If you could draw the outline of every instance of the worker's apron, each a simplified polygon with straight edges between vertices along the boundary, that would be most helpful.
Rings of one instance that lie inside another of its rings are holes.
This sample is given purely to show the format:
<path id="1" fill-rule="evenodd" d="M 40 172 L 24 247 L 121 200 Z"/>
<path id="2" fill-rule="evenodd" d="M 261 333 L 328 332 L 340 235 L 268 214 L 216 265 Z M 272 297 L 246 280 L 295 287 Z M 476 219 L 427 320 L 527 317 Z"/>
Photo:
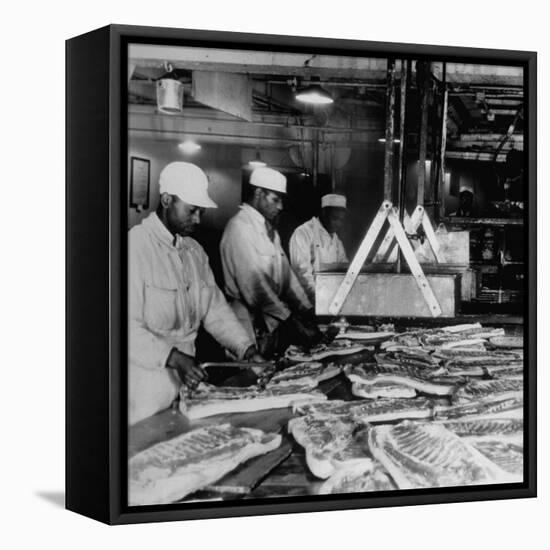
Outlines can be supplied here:
<path id="1" fill-rule="evenodd" d="M 178 395 L 182 384 L 175 369 L 163 368 L 147 369 L 129 361 L 128 388 L 128 421 L 130 425 L 170 407 Z M 194 343 L 198 333 L 194 331 L 178 341 L 177 348 L 182 352 L 192 356 L 195 354 Z"/>

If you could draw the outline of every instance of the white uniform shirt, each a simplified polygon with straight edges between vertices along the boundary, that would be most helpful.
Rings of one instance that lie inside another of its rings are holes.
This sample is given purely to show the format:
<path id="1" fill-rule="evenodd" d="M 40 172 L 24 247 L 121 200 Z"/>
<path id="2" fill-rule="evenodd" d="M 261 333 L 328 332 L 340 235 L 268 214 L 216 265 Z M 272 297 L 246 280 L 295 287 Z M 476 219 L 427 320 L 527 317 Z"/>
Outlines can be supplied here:
<path id="1" fill-rule="evenodd" d="M 173 346 L 187 355 L 195 356 L 195 341 L 200 324 L 225 347 L 240 358 L 253 342 L 236 318 L 215 281 L 203 248 L 192 237 L 173 237 L 155 213 L 151 213 L 143 222 L 130 230 L 128 238 L 129 286 L 129 359 L 130 419 L 135 421 L 167 407 L 176 396 L 180 385 L 179 380 L 170 369 L 165 368 L 166 361 Z"/>
<path id="2" fill-rule="evenodd" d="M 258 315 L 262 318 L 268 331 L 271 332 L 276 329 L 280 322 L 288 318 L 292 310 L 301 311 L 311 309 L 312 305 L 309 301 L 304 290 L 290 267 L 289 261 L 282 247 L 279 235 L 275 232 L 273 242 L 268 236 L 264 217 L 256 209 L 244 203 L 237 214 L 227 223 L 220 246 L 226 292 L 230 298 L 230 303 L 239 319 L 247 329 L 250 335 L 254 337 L 254 321 Z"/>
<path id="3" fill-rule="evenodd" d="M 343 244 L 337 235 L 328 233 L 317 217 L 314 217 L 300 226 L 292 234 L 289 245 L 290 259 L 292 267 L 308 294 L 309 298 L 313 301 L 315 296 L 315 288 L 314 273 L 325 268 L 330 264 L 347 263 L 348 259 Z"/>

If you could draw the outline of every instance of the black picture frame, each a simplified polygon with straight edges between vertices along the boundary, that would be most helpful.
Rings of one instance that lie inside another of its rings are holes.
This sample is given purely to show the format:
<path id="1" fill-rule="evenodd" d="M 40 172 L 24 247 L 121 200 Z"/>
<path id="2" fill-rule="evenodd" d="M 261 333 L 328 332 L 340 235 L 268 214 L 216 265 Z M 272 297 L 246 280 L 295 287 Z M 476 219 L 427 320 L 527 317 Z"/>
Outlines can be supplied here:
<path id="1" fill-rule="evenodd" d="M 116 25 L 111 25 L 66 41 L 66 261 L 66 508 L 109 524 L 116 524 L 393 506 L 532 497 L 536 496 L 536 384 L 536 211 L 537 57 L 535 52 L 343 40 Z M 458 60 L 465 63 L 512 64 L 524 67 L 524 84 L 528 107 L 525 118 L 527 197 L 525 244 L 527 267 L 525 313 L 525 455 L 524 483 L 509 485 L 462 487 L 448 489 L 410 490 L 386 493 L 271 499 L 178 505 L 130 507 L 126 506 L 127 432 L 126 390 L 127 262 L 127 117 L 126 104 L 128 43 L 141 43 L 289 51 L 364 56 L 399 56 L 405 58 Z"/>
<path id="2" fill-rule="evenodd" d="M 130 161 L 130 206 L 131 206 L 137 209 L 148 209 L 150 197 L 150 178 L 151 164 L 150 160 L 139 157 L 131 156 Z"/>

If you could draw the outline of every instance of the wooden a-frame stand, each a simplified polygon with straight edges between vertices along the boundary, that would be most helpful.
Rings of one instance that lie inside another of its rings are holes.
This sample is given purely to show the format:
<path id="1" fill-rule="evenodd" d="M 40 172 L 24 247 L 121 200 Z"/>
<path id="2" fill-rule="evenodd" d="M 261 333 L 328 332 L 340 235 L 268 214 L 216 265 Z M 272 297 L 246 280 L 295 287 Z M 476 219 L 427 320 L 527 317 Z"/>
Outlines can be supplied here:
<path id="1" fill-rule="evenodd" d="M 440 305 L 419 263 L 404 227 L 405 226 L 410 234 L 416 233 L 417 229 L 422 226 L 438 263 L 443 261 L 438 242 L 432 225 L 422 205 L 417 206 L 412 216 L 406 215 L 402 226 L 398 212 L 391 202 L 386 200 L 382 203 L 342 281 L 329 306 L 329 313 L 334 316 L 338 315 L 378 237 L 387 219 L 390 225 L 375 257 L 375 261 L 383 261 L 391 256 L 396 243 L 403 255 L 433 317 L 439 317 L 442 312 Z"/>

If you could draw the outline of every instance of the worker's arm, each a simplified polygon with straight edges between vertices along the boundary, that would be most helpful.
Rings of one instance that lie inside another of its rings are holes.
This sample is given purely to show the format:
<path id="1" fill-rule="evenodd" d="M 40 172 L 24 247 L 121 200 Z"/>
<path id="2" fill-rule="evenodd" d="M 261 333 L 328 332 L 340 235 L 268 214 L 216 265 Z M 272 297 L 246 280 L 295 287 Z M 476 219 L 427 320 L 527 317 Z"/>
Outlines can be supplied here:
<path id="1" fill-rule="evenodd" d="M 349 263 L 349 261 L 344 247 L 342 242 L 339 237 L 337 243 L 337 263 Z"/>
<path id="2" fill-rule="evenodd" d="M 203 274 L 201 286 L 201 310 L 203 314 L 203 326 L 219 343 L 230 351 L 239 359 L 248 358 L 247 355 L 252 355 L 251 348 L 254 344 L 228 304 L 223 294 L 215 282 L 207 257 L 204 253 L 201 266 Z"/>
<path id="3" fill-rule="evenodd" d="M 314 273 L 313 266 L 314 259 L 312 256 L 312 243 L 311 236 L 299 227 L 293 234 L 290 240 L 289 245 L 290 260 L 292 268 L 307 294 L 309 299 L 314 299 L 315 293 Z"/>
<path id="4" fill-rule="evenodd" d="M 267 323 L 270 330 L 274 330 L 280 322 L 285 320 L 290 316 L 290 311 L 286 304 L 281 300 L 275 290 L 276 286 L 271 277 L 266 273 L 262 264 L 262 258 L 254 242 L 254 236 L 244 224 L 242 225 L 234 225 L 224 237 L 221 244 L 221 252 L 224 274 L 226 281 L 231 280 L 236 286 L 240 296 L 250 310 L 261 312 L 268 317 Z"/>

